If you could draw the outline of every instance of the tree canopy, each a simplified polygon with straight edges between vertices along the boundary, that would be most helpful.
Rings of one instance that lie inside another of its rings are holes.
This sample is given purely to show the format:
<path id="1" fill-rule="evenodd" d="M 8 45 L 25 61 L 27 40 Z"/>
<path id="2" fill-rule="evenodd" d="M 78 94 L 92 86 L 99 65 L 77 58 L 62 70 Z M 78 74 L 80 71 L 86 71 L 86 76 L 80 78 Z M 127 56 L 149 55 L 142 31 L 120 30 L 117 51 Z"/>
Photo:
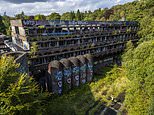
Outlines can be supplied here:
<path id="1" fill-rule="evenodd" d="M 11 115 L 18 114 L 34 114 L 41 113 L 43 108 L 42 108 L 41 104 L 43 100 L 46 96 L 46 93 L 42 94 L 39 90 L 38 86 L 34 80 L 30 77 L 25 74 L 21 74 L 17 72 L 16 73 L 16 68 L 20 65 L 15 63 L 13 58 L 12 57 L 4 56 L 5 57 L 1 57 L 0 62 L 0 114 L 13 114 Z"/>
<path id="2" fill-rule="evenodd" d="M 154 107 L 153 99 L 154 99 L 154 77 L 154 40 L 152 40 L 150 41 L 144 42 L 140 44 L 137 48 L 131 48 L 125 53 L 123 58 L 125 59 L 123 63 L 123 65 L 126 69 L 128 79 L 131 81 L 130 87 L 127 90 L 125 103 L 129 114 L 136 115 L 145 115 L 147 114 L 152 115 L 154 110 L 150 109 Z"/>
<path id="3" fill-rule="evenodd" d="M 127 86 L 125 86 L 126 96 L 124 106 L 130 115 L 152 115 L 154 112 L 154 50 L 154 0 L 139 0 L 121 5 L 117 5 L 110 8 L 100 8 L 93 11 L 89 11 L 81 12 L 80 10 L 63 13 L 61 16 L 59 13 L 52 13 L 47 16 L 41 14 L 34 16 L 34 20 L 42 20 L 46 19 L 51 20 L 69 20 L 104 21 L 116 21 L 120 20 L 124 18 L 129 21 L 138 21 L 140 25 L 140 29 L 138 32 L 138 36 L 140 39 L 138 46 L 135 47 L 131 41 L 129 41 L 122 57 L 122 67 L 117 69 L 113 69 L 107 76 L 107 87 L 111 86 L 109 92 L 119 92 L 114 86 L 116 80 L 116 83 L 120 78 L 117 79 L 117 76 L 126 76 L 125 81 L 127 81 Z M 60 98 L 56 99 L 55 103 L 59 105 L 52 107 L 53 100 L 45 105 L 48 105 L 44 107 L 42 102 L 44 98 L 47 99 L 44 93 L 38 91 L 38 87 L 36 83 L 33 79 L 25 74 L 23 75 L 15 71 L 18 66 L 14 61 L 13 57 L 1 57 L 0 62 L 0 114 L 35 114 L 40 113 L 47 109 L 47 111 L 56 110 L 60 110 L 65 104 L 61 106 L 61 100 L 64 101 L 66 100 L 66 106 L 69 102 L 68 97 Z M 5 34 L 10 35 L 10 19 L 20 19 L 18 18 L 27 19 L 31 17 L 27 16 L 22 11 L 21 14 L 17 14 L 15 17 L 10 17 L 5 15 L 0 17 L 0 32 Z M 89 103 L 87 104 L 89 97 L 89 91 L 86 100 L 85 99 L 86 104 L 84 102 L 80 102 L 81 98 L 77 95 L 79 102 L 74 107 L 74 101 L 76 97 L 71 98 L 75 94 L 70 94 L 71 107 L 65 108 L 64 107 L 63 111 L 67 110 L 73 112 L 69 108 L 78 107 L 84 103 L 87 107 Z M 31 48 L 31 54 L 35 54 L 38 49 L 38 45 L 34 42 Z M 98 88 L 101 90 L 102 82 L 92 83 L 93 89 Z M 99 97 L 98 91 L 94 91 L 97 96 Z M 122 83 L 122 79 L 121 82 L 117 82 L 121 85 Z M 83 87 L 82 95 L 84 91 L 85 92 Z M 116 72 L 111 72 L 114 70 Z M 60 108 L 57 106 L 60 105 Z M 87 85 L 86 88 L 87 91 Z"/>

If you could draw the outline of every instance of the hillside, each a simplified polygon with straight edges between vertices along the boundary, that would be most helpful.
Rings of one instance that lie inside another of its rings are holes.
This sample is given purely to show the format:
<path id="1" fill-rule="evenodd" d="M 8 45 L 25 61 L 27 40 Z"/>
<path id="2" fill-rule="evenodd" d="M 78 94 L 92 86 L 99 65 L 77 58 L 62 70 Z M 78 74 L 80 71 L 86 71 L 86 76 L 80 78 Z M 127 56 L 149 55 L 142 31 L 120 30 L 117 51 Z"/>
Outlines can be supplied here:
<path id="1" fill-rule="evenodd" d="M 121 57 L 122 57 L 122 66 L 120 67 L 114 66 L 113 68 L 109 67 L 101 68 L 102 75 L 95 76 L 93 82 L 82 86 L 74 90 L 59 97 L 59 96 L 52 95 L 47 92 L 40 92 L 36 83 L 32 80 L 25 79 L 25 75 L 20 75 L 13 70 L 19 65 L 15 65 L 12 58 L 1 58 L 0 63 L 0 89 L 1 87 L 0 94 L 0 109 L 0 114 L 52 114 L 57 115 L 65 114 L 63 115 L 75 114 L 79 115 L 86 114 L 102 114 L 104 111 L 104 109 L 109 107 L 113 110 L 107 109 L 106 113 L 107 115 L 111 112 L 117 112 L 122 114 L 135 115 L 153 115 L 154 111 L 154 56 L 154 0 L 139 0 L 141 1 L 136 1 L 122 5 L 118 5 L 111 8 L 99 9 L 93 11 L 80 12 L 79 9 L 76 13 L 74 12 L 68 12 L 61 15 L 57 13 L 53 13 L 49 16 L 39 15 L 34 16 L 35 20 L 44 19 L 51 19 L 74 20 L 96 20 L 100 21 L 115 20 L 119 20 L 123 17 L 129 20 L 138 21 L 140 24 L 140 30 L 138 33 L 140 40 L 137 47 L 132 45 L 131 41 L 127 43 L 127 48 Z M 9 20 L 16 18 L 23 18 L 27 19 L 31 17 L 25 16 L 23 11 L 21 14 L 16 15 L 16 17 L 0 16 L 0 32 L 10 35 Z"/>

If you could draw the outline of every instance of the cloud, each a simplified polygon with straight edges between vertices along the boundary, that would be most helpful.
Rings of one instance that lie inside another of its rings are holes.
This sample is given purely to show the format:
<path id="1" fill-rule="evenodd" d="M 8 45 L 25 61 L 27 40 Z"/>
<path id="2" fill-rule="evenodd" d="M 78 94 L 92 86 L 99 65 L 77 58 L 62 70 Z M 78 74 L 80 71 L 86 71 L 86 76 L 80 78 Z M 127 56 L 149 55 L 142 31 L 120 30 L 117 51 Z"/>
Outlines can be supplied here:
<path id="1" fill-rule="evenodd" d="M 57 0 L 1 0 L 3 1 L 13 3 L 19 4 L 24 3 L 29 3 L 42 2 L 54 2 L 59 1 Z M 66 0 L 58 0 L 60 1 L 64 1 Z"/>
<path id="2" fill-rule="evenodd" d="M 132 0 L 2 0 L 4 1 L 0 1 L 0 13 L 2 16 L 5 11 L 6 11 L 7 15 L 9 15 L 14 16 L 14 15 L 22 12 L 23 11 L 24 11 L 26 15 L 30 15 L 41 14 L 47 15 L 53 12 L 57 12 L 62 14 L 62 13 L 70 11 L 77 11 L 77 9 L 80 9 L 80 11 L 92 10 L 92 11 L 99 8 L 104 8 L 109 7 L 109 8 L 113 6 L 114 5 L 118 4 L 122 4 L 124 3 L 134 1 Z"/>
<path id="3" fill-rule="evenodd" d="M 20 4 L 21 3 L 28 3 L 41 2 L 45 2 L 49 0 L 3 0 L 1 1 L 6 1 L 7 2 Z"/>

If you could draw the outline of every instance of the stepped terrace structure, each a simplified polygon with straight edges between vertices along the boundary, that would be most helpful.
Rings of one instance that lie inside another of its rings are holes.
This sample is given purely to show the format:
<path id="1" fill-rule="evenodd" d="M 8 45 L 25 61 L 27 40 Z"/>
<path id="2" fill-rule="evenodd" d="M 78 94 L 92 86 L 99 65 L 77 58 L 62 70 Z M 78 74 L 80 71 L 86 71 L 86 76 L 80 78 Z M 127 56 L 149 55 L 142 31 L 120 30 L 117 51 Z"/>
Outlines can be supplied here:
<path id="1" fill-rule="evenodd" d="M 109 21 L 105 22 L 97 21 L 77 21 L 47 20 L 11 20 L 12 34 L 12 39 L 13 43 L 20 47 L 24 51 L 30 53 L 32 46 L 33 41 L 38 45 L 38 49 L 32 57 L 30 54 L 28 58 L 29 62 L 30 71 L 34 72 L 40 70 L 47 70 L 49 63 L 54 60 L 60 60 L 64 58 L 75 57 L 79 55 L 91 54 L 94 55 L 94 63 L 102 62 L 103 63 L 108 63 L 109 61 L 113 61 L 116 55 L 124 50 L 126 42 L 130 40 L 134 42 L 134 43 L 138 41 L 137 33 L 139 26 L 137 22 L 129 21 Z"/>
<path id="2" fill-rule="evenodd" d="M 24 73 L 28 73 L 28 69 L 29 71 L 28 67 L 28 63 L 26 62 L 28 62 L 27 57 L 27 53 L 25 52 L 18 51 L 14 52 L 8 52 L 4 54 L 7 56 L 12 56 L 13 57 L 15 62 L 19 64 L 19 66 L 16 70 L 17 72 Z"/>
<path id="3" fill-rule="evenodd" d="M 4 54 L 5 53 L 10 51 L 10 50 L 6 44 L 5 45 L 5 41 L 9 41 L 10 38 L 6 36 L 5 35 L 0 33 L 0 55 Z"/>

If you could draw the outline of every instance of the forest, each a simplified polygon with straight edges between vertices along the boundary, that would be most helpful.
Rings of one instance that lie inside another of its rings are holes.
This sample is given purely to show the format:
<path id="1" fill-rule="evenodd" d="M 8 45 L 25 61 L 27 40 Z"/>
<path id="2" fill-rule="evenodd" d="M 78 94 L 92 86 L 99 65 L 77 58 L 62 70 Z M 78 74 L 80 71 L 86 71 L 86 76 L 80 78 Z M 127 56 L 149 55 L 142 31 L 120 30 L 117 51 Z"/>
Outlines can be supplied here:
<path id="1" fill-rule="evenodd" d="M 89 11 L 81 12 L 80 10 L 63 13 L 61 16 L 59 13 L 52 13 L 47 16 L 40 14 L 34 16 L 34 20 L 46 20 L 44 19 L 53 20 L 84 20 L 89 21 L 93 20 L 100 21 L 118 21 L 123 17 L 130 21 L 138 21 L 140 25 L 140 30 L 138 31 L 138 35 L 140 39 L 137 45 L 138 46 L 134 46 L 131 41 L 128 42 L 125 50 L 121 56 L 122 66 L 104 67 L 99 70 L 104 74 L 100 75 L 96 75 L 92 83 L 88 83 L 65 94 L 61 96 L 53 95 L 47 92 L 40 91 L 38 86 L 36 82 L 30 77 L 25 74 L 21 74 L 14 71 L 19 65 L 15 63 L 13 57 L 1 57 L 0 62 L 0 114 L 17 114 L 21 115 L 26 114 L 26 115 L 33 114 L 51 114 L 58 115 L 62 114 L 67 115 L 72 114 L 83 115 L 87 112 L 92 115 L 101 110 L 102 103 L 106 103 L 106 105 L 112 104 L 111 100 L 108 100 L 108 97 L 117 97 L 120 93 L 125 93 L 125 99 L 123 103 L 119 114 L 138 115 L 154 115 L 154 0 L 142 0 L 123 4 L 125 5 L 117 5 L 110 8 L 98 9 L 94 11 Z M 26 16 L 23 11 L 21 14 L 18 14 L 12 17 L 5 15 L 0 17 L 0 33 L 3 33 L 7 35 L 11 35 L 10 25 L 9 21 L 12 19 L 30 19 L 32 16 Z"/>

